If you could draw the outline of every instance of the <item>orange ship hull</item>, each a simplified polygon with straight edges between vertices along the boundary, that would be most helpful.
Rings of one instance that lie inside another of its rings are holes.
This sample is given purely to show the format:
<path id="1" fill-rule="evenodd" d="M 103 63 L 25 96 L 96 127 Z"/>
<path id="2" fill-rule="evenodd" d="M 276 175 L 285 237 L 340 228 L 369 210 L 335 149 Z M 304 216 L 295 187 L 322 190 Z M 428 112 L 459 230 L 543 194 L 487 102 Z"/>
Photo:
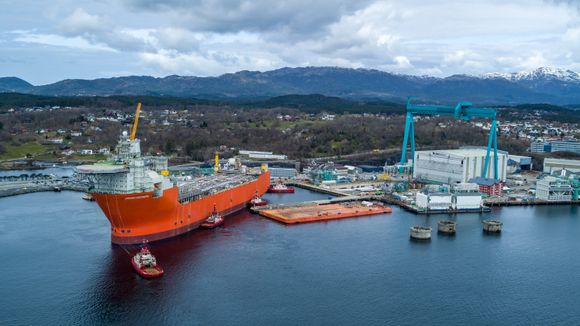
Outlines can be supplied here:
<path id="1" fill-rule="evenodd" d="M 195 229 L 207 218 L 211 215 L 215 207 L 218 213 L 225 216 L 246 207 L 247 203 L 255 197 L 256 193 L 260 196 L 266 192 L 270 184 L 270 172 L 264 172 L 254 181 L 204 197 L 198 200 L 183 204 L 178 201 L 178 187 L 166 189 L 161 197 L 153 198 L 153 192 L 148 192 L 128 194 L 92 194 L 98 204 L 110 222 L 111 226 L 111 242 L 118 244 L 136 244 L 141 243 L 145 240 L 154 241 L 173 237 Z"/>

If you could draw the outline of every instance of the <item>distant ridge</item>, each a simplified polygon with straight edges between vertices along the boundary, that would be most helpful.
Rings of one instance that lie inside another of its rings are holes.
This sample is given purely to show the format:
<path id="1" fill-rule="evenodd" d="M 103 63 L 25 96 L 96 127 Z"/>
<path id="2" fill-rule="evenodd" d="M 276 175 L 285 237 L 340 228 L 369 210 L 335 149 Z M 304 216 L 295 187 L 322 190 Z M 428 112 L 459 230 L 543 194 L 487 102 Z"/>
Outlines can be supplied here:
<path id="1" fill-rule="evenodd" d="M 34 86 L 31 84 L 19 78 L 15 77 L 2 77 L 0 80 L 0 92 L 31 92 Z"/>
<path id="2" fill-rule="evenodd" d="M 298 68 L 283 68 L 266 72 L 250 71 L 242 71 L 211 77 L 179 76 L 175 75 L 159 78 L 147 76 L 133 76 L 97 79 L 91 80 L 69 79 L 46 85 L 34 86 L 23 80 L 15 77 L 0 78 L 0 92 L 16 92 L 41 95 L 60 96 L 88 96 L 141 95 L 215 99 L 226 98 L 263 98 L 296 94 L 300 95 L 315 94 L 355 99 L 378 99 L 401 102 L 408 96 L 413 96 L 421 100 L 441 102 L 454 102 L 460 100 L 489 104 L 547 103 L 552 104 L 580 104 L 580 75 L 570 70 L 543 67 L 530 72 L 485 74 L 481 76 L 455 75 L 443 78 L 395 74 L 378 70 L 331 67 L 300 67 Z"/>

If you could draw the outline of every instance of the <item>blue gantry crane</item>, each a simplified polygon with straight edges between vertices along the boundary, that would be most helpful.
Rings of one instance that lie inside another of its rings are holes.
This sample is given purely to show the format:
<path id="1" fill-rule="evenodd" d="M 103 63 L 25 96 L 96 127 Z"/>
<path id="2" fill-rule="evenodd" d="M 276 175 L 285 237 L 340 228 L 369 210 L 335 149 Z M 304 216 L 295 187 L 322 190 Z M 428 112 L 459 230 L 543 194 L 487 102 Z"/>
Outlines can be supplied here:
<path id="1" fill-rule="evenodd" d="M 494 178 L 498 179 L 497 135 L 496 130 L 497 123 L 496 120 L 497 113 L 495 109 L 487 108 L 481 108 L 473 107 L 471 103 L 467 102 L 460 102 L 455 107 L 451 106 L 437 105 L 417 105 L 411 103 L 411 98 L 408 98 L 406 108 L 406 117 L 405 130 L 400 164 L 404 166 L 406 159 L 406 154 L 409 138 L 410 138 L 411 153 L 412 159 L 412 167 L 414 167 L 415 151 L 414 128 L 414 115 L 427 115 L 450 116 L 463 120 L 468 121 L 474 118 L 483 118 L 492 119 L 492 123 L 487 148 L 487 154 L 484 162 L 483 177 L 487 178 L 487 174 L 491 148 L 493 143 L 494 159 Z"/>

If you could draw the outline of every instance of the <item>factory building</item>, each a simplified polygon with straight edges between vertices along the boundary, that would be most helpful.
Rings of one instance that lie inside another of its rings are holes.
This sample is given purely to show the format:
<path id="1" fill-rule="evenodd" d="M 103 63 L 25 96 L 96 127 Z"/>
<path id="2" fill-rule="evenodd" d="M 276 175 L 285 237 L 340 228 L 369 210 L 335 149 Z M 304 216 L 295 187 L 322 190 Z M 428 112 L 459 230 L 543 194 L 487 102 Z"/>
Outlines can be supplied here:
<path id="1" fill-rule="evenodd" d="M 512 173 L 515 172 L 528 171 L 532 170 L 533 165 L 532 162 L 532 158 L 528 156 L 509 155 L 508 158 L 508 172 Z"/>
<path id="2" fill-rule="evenodd" d="M 449 184 L 464 183 L 473 178 L 482 176 L 486 154 L 486 150 L 479 148 L 472 148 L 468 149 L 443 150 L 427 151 L 419 151 L 415 152 L 415 162 L 413 174 L 414 178 L 421 181 Z M 498 151 L 498 179 L 505 182 L 507 174 L 507 169 L 508 153 Z M 490 157 L 487 177 L 493 177 L 494 162 L 492 151 Z"/>
<path id="3" fill-rule="evenodd" d="M 250 159 L 272 160 L 286 160 L 288 159 L 287 155 L 281 155 L 275 154 L 272 152 L 259 151 L 243 150 L 239 150 L 239 155 L 248 157 Z"/>
<path id="4" fill-rule="evenodd" d="M 460 183 L 453 186 L 453 199 L 452 206 L 454 210 L 480 210 L 483 206 L 483 200 L 477 184 L 471 183 Z"/>
<path id="5" fill-rule="evenodd" d="M 530 144 L 530 152 L 535 153 L 540 153 L 559 152 L 563 151 L 568 152 L 580 153 L 580 141 L 574 140 L 557 140 L 549 142 L 537 141 Z"/>
<path id="6" fill-rule="evenodd" d="M 270 171 L 270 175 L 271 179 L 286 178 L 295 178 L 297 174 L 297 170 L 293 168 L 282 168 L 270 167 L 268 170 Z"/>
<path id="7" fill-rule="evenodd" d="M 456 193 L 453 197 L 453 202 L 452 206 L 454 210 L 478 210 L 482 208 L 483 204 L 482 197 L 480 193 Z"/>
<path id="8" fill-rule="evenodd" d="M 574 141 L 552 141 L 551 146 L 551 152 L 557 152 L 564 151 L 569 152 L 580 153 L 580 142 L 578 141 L 572 140 Z"/>
<path id="9" fill-rule="evenodd" d="M 417 193 L 415 199 L 417 207 L 422 210 L 434 211 L 439 210 L 447 210 L 451 209 L 453 200 L 449 185 L 426 185 L 422 190 Z"/>
<path id="10" fill-rule="evenodd" d="M 479 187 L 475 184 L 461 183 L 453 186 L 453 191 L 450 191 L 448 185 L 437 186 L 433 185 L 428 185 L 416 194 L 415 203 L 420 210 L 431 211 L 454 210 L 480 210 L 483 206 L 482 195 L 479 192 Z"/>
<path id="11" fill-rule="evenodd" d="M 552 175 L 556 174 L 561 176 L 562 169 L 572 173 L 580 173 L 580 160 L 554 159 L 556 158 L 544 158 L 543 172 Z"/>
<path id="12" fill-rule="evenodd" d="M 357 180 L 359 175 L 363 172 L 361 169 L 354 166 L 336 164 L 329 162 L 315 167 L 308 170 L 305 169 L 305 173 L 307 173 L 308 177 L 314 184 L 327 183 L 334 183 L 351 182 Z"/>
<path id="13" fill-rule="evenodd" d="M 452 205 L 452 194 L 443 192 L 430 193 L 418 192 L 416 196 L 416 203 L 417 207 L 423 210 L 449 210 Z"/>
<path id="14" fill-rule="evenodd" d="M 535 153 L 542 153 L 551 152 L 551 144 L 548 142 L 539 141 L 535 141 L 531 143 L 530 148 L 530 152 Z"/>
<path id="15" fill-rule="evenodd" d="M 572 194 L 573 188 L 569 179 L 558 178 L 551 176 L 547 176 L 542 179 L 537 181 L 536 186 L 536 198 L 541 200 L 554 201 L 570 201 L 572 198 Z"/>
<path id="16" fill-rule="evenodd" d="M 470 180 L 470 182 L 478 185 L 480 192 L 488 195 L 489 196 L 500 196 L 504 185 L 502 181 L 491 178 L 476 177 Z"/>

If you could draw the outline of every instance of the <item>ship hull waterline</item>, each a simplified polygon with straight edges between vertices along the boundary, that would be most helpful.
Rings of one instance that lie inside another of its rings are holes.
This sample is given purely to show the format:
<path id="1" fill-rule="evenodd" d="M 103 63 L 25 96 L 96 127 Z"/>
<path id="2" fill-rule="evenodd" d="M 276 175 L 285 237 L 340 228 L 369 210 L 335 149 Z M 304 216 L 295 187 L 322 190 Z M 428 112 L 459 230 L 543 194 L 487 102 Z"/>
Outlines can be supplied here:
<path id="1" fill-rule="evenodd" d="M 154 241 L 171 238 L 196 229 L 216 210 L 220 215 L 225 216 L 245 208 L 250 201 L 258 194 L 260 196 L 264 194 L 270 185 L 269 171 L 260 175 L 254 180 L 236 187 L 224 190 L 187 203 L 180 203 L 178 199 L 178 188 L 174 187 L 164 190 L 163 195 L 157 198 L 153 197 L 153 192 L 149 192 L 126 194 L 107 194 L 91 193 L 111 224 L 111 242 L 119 245 L 134 244 L 141 244 L 143 240 Z"/>

